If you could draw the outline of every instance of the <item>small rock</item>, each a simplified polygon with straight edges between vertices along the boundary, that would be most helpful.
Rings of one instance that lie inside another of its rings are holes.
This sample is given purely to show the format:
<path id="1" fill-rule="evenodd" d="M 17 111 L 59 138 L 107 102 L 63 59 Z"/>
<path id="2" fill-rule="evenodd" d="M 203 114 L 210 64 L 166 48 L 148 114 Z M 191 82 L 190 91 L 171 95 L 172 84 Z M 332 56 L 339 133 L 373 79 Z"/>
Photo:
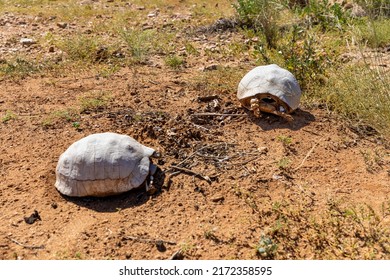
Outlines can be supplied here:
<path id="1" fill-rule="evenodd" d="M 49 53 L 53 53 L 55 51 L 54 46 L 50 46 L 48 50 Z"/>
<path id="2" fill-rule="evenodd" d="M 217 196 L 213 196 L 211 199 L 212 202 L 220 202 L 224 200 L 224 197 L 220 195 L 215 195 Z"/>
<path id="3" fill-rule="evenodd" d="M 31 217 L 24 217 L 25 222 L 28 224 L 32 224 L 37 220 L 41 220 L 41 218 L 37 210 L 34 210 L 34 213 L 29 216 Z"/>
<path id="4" fill-rule="evenodd" d="M 67 27 L 69 25 L 65 22 L 58 22 L 57 25 L 58 27 L 63 29 Z"/>
<path id="5" fill-rule="evenodd" d="M 206 66 L 203 68 L 203 71 L 213 71 L 218 69 L 219 65 L 215 64 L 210 65 Z"/>
<path id="6" fill-rule="evenodd" d="M 30 38 L 22 38 L 20 41 L 21 44 L 25 46 L 29 46 L 37 43 L 36 42 L 36 41 Z"/>

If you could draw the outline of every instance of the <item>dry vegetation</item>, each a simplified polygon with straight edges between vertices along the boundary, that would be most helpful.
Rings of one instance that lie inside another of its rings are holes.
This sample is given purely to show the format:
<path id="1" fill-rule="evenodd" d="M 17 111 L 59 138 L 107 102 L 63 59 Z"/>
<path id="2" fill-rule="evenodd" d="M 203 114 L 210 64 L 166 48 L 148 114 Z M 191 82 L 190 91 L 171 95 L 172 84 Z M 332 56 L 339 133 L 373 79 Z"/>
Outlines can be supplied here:
<path id="1" fill-rule="evenodd" d="M 212 1 L 33 0 L 0 0 L 0 178 L 1 225 L 0 230 L 0 259 L 168 259 L 175 253 L 184 259 L 390 259 L 390 156 L 388 140 L 390 136 L 390 5 L 389 1 L 264 1 L 260 0 Z M 105 131 L 124 133 L 160 151 L 163 156 L 157 163 L 161 170 L 159 179 L 161 191 L 148 197 L 142 189 L 106 199 L 71 199 L 59 195 L 54 188 L 55 168 L 58 157 L 70 144 L 86 135 Z M 295 122 L 289 123 L 269 114 L 258 120 L 240 106 L 235 97 L 238 81 L 253 66 L 276 63 L 295 74 L 304 91 L 301 108 L 294 114 Z M 29 215 L 38 209 L 42 219 L 30 225 L 23 218 Z"/>

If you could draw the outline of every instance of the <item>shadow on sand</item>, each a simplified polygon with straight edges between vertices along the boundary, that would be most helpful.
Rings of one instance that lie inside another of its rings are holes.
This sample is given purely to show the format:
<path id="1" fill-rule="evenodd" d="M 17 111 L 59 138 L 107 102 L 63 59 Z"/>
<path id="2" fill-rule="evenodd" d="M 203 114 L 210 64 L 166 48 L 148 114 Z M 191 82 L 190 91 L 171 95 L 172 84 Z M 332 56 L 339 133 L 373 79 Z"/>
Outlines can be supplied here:
<path id="1" fill-rule="evenodd" d="M 162 191 L 162 187 L 165 179 L 165 175 L 159 167 L 154 179 L 155 193 L 151 194 L 146 193 L 145 184 L 135 189 L 126 192 L 121 194 L 105 197 L 71 197 L 60 194 L 62 198 L 79 206 L 82 207 L 88 208 L 97 212 L 116 212 L 122 209 L 131 208 L 139 206 L 145 203 L 152 197 L 156 197 L 160 195 Z"/>
<path id="2" fill-rule="evenodd" d="M 278 129 L 289 129 L 295 131 L 299 130 L 304 127 L 308 125 L 312 122 L 315 121 L 315 117 L 309 112 L 298 108 L 298 109 L 294 111 L 291 115 L 294 119 L 293 121 L 289 122 L 285 120 L 278 116 L 271 114 L 263 113 L 261 118 L 256 118 L 250 110 L 246 110 L 250 121 L 261 127 L 265 131 L 273 130 Z"/>

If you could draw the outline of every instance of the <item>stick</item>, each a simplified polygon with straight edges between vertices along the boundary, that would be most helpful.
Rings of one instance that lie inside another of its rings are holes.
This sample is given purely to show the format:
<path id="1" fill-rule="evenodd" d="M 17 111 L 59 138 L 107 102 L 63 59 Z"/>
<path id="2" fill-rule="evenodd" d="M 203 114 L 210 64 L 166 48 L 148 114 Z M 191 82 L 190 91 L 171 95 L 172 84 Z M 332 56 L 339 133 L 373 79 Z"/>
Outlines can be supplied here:
<path id="1" fill-rule="evenodd" d="M 174 165 L 170 165 L 172 166 L 170 167 L 181 171 L 187 173 L 197 176 L 209 182 L 210 184 L 211 180 L 208 176 L 204 176 L 200 174 L 189 169 L 180 167 Z"/>
<path id="2" fill-rule="evenodd" d="M 193 116 L 197 117 L 208 116 L 224 116 L 222 117 L 229 116 L 247 116 L 244 114 L 231 114 L 215 113 L 195 113 L 190 116 Z"/>
<path id="3" fill-rule="evenodd" d="M 178 260 L 183 258 L 182 250 L 180 249 L 174 253 L 170 258 L 169 260 Z"/>
<path id="4" fill-rule="evenodd" d="M 219 99 L 219 96 L 217 95 L 211 95 L 209 96 L 198 96 L 198 101 L 203 102 L 207 102 L 215 99 Z"/>
<path id="5" fill-rule="evenodd" d="M 151 239 L 136 237 L 130 236 L 126 236 L 125 239 L 137 241 L 145 243 L 150 243 L 157 244 L 161 242 L 166 243 L 164 244 L 175 245 L 178 244 L 175 242 L 163 240 Z"/>
<path id="6" fill-rule="evenodd" d="M 306 155 L 303 159 L 301 163 L 293 170 L 296 171 L 303 166 L 303 165 L 307 159 L 311 154 L 319 143 L 323 138 L 320 139 L 315 143 L 314 144 L 311 149 L 310 149 Z"/>
<path id="7" fill-rule="evenodd" d="M 44 245 L 36 246 L 26 245 L 21 243 L 16 240 L 9 237 L 7 238 L 16 244 L 23 247 L 23 248 L 32 249 L 44 249 L 45 247 Z"/>

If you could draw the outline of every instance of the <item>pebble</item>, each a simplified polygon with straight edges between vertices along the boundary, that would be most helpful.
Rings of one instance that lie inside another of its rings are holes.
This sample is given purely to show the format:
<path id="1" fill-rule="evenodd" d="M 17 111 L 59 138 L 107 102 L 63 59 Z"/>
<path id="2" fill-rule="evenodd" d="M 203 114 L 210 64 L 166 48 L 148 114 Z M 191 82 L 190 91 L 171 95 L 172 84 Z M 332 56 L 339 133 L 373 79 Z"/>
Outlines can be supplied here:
<path id="1" fill-rule="evenodd" d="M 65 22 L 58 22 L 57 25 L 58 27 L 63 29 L 67 27 L 69 25 Z"/>
<path id="2" fill-rule="evenodd" d="M 22 38 L 20 41 L 21 44 L 25 46 L 29 46 L 35 44 L 36 42 L 36 41 L 30 38 Z"/>
<path id="3" fill-rule="evenodd" d="M 217 196 L 213 196 L 211 199 L 212 202 L 219 202 L 224 200 L 224 197 L 220 195 L 215 195 Z"/>

